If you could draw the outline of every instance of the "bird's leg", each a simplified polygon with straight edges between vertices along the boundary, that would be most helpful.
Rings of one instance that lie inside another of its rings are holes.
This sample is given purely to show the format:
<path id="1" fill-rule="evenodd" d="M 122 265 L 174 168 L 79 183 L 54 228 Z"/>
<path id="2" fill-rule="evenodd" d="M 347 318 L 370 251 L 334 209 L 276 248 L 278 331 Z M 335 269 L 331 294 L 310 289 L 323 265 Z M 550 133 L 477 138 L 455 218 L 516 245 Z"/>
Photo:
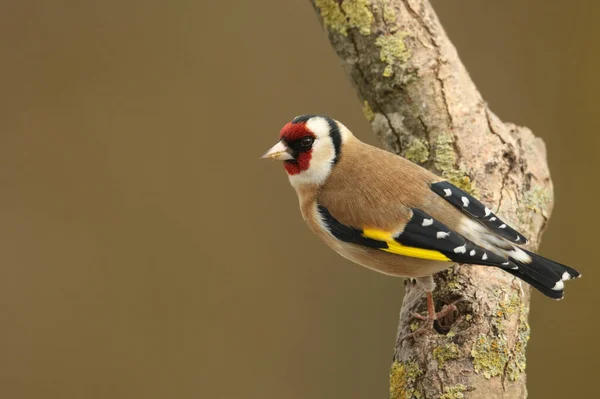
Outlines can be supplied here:
<path id="1" fill-rule="evenodd" d="M 426 292 L 427 300 L 427 309 L 428 313 L 426 317 L 419 314 L 413 313 L 412 312 L 412 316 L 420 320 L 426 321 L 425 325 L 429 325 L 430 329 L 433 327 L 433 322 L 446 316 L 457 309 L 454 303 L 444 306 L 441 311 L 436 313 L 432 293 L 435 288 L 435 282 L 432 276 L 427 276 L 423 277 L 419 277 L 415 278 L 418 285 Z"/>
<path id="2" fill-rule="evenodd" d="M 401 339 L 400 343 L 409 338 L 415 338 L 415 337 L 432 331 L 433 329 L 434 321 L 440 319 L 457 310 L 455 303 L 443 306 L 442 310 L 436 313 L 433 298 L 432 292 L 427 290 L 426 294 L 427 298 L 427 317 L 417 313 L 410 313 L 415 318 L 421 320 L 425 322 L 423 325 L 413 332 L 408 334 Z"/>
<path id="3" fill-rule="evenodd" d="M 426 324 L 433 324 L 433 321 L 436 320 L 435 306 L 434 304 L 433 297 L 431 292 L 427 292 L 426 294 L 427 298 L 427 312 L 428 310 L 427 316 L 424 316 L 420 314 L 412 312 L 411 314 L 413 317 L 426 322 Z"/>
<path id="4" fill-rule="evenodd" d="M 427 292 L 427 305 L 428 315 L 424 316 L 417 313 L 410 314 L 415 318 L 428 322 L 433 325 L 433 321 L 441 319 L 454 311 L 458 310 L 454 302 L 448 305 L 444 305 L 441 311 L 435 313 L 435 307 L 432 294 L 431 292 Z"/>

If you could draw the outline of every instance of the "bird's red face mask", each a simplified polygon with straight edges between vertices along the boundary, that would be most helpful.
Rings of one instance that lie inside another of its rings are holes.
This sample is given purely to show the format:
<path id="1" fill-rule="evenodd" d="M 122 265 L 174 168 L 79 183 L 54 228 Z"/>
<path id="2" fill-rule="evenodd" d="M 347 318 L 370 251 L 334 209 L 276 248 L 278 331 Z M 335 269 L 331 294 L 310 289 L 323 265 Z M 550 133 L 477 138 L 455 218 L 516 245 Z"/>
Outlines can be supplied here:
<path id="1" fill-rule="evenodd" d="M 300 173 L 309 169 L 312 156 L 314 142 L 316 137 L 306 126 L 306 121 L 295 123 L 291 122 L 286 124 L 281 130 L 280 135 L 280 141 L 263 155 L 262 158 L 269 159 L 280 160 L 284 161 L 284 167 L 289 175 L 295 175 Z"/>

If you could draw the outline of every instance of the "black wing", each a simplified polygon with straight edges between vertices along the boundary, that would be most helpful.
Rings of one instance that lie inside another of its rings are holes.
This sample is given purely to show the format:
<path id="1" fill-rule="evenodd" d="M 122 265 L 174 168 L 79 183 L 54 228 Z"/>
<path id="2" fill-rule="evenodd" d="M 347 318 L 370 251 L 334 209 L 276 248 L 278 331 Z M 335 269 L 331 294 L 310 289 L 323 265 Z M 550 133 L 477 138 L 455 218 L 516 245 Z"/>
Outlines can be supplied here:
<path id="1" fill-rule="evenodd" d="M 385 232 L 380 230 L 347 226 L 336 220 L 325 207 L 319 205 L 318 208 L 326 228 L 333 236 L 342 241 L 382 250 L 400 255 L 432 260 L 494 266 L 505 268 L 517 268 L 507 258 L 481 248 L 419 209 L 411 208 L 413 215 L 401 233 Z"/>
<path id="2" fill-rule="evenodd" d="M 469 216 L 479 221 L 496 234 L 506 239 L 511 242 L 519 244 L 525 244 L 529 241 L 525 237 L 512 228 L 491 212 L 491 210 L 475 198 L 457 187 L 446 181 L 431 184 L 431 189 L 437 194 Z"/>
<path id="3" fill-rule="evenodd" d="M 419 209 L 412 208 L 413 215 L 409 222 L 401 233 L 395 237 L 396 241 L 403 245 L 408 246 L 439 251 L 455 262 L 472 264 L 485 265 L 504 267 L 510 267 L 510 263 L 508 259 L 478 246 Z"/>

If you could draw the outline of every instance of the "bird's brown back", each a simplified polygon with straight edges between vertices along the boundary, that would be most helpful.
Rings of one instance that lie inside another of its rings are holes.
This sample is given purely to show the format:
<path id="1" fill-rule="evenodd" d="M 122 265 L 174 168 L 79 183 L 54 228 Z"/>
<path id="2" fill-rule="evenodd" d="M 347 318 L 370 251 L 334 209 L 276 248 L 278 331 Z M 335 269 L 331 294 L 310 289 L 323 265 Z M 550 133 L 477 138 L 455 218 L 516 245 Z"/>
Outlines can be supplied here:
<path id="1" fill-rule="evenodd" d="M 341 156 L 321 190 L 317 199 L 318 203 L 326 207 L 337 220 L 348 226 L 377 228 L 388 231 L 395 231 L 401 229 L 410 216 L 410 208 L 436 209 L 431 216 L 446 224 L 454 224 L 464 217 L 461 213 L 431 190 L 430 184 L 443 179 L 411 162 L 399 156 L 364 143 L 352 136 L 344 145 Z"/>

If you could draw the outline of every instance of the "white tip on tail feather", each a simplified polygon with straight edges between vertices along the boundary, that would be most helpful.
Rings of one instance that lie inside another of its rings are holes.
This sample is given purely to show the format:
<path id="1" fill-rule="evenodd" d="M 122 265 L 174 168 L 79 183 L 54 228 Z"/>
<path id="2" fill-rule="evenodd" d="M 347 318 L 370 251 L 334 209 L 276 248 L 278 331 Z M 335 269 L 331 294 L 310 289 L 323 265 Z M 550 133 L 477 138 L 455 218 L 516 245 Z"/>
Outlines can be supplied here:
<path id="1" fill-rule="evenodd" d="M 562 280 L 559 280 L 551 290 L 560 291 L 564 289 L 564 284 Z"/>

